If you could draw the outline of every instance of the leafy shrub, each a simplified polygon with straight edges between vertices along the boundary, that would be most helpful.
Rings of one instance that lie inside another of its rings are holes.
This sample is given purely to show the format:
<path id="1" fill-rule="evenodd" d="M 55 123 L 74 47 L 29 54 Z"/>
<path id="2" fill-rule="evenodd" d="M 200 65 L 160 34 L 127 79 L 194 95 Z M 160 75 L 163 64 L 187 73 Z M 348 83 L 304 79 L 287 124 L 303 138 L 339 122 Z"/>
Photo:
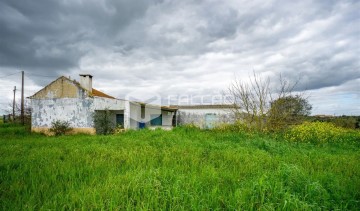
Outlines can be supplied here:
<path id="1" fill-rule="evenodd" d="M 54 120 L 51 124 L 50 132 L 54 134 L 55 136 L 64 135 L 72 130 L 72 128 L 70 126 L 70 122 L 66 121 L 58 120 Z"/>
<path id="2" fill-rule="evenodd" d="M 336 142 L 353 141 L 360 141 L 360 132 L 358 131 L 343 128 L 336 126 L 332 123 L 320 122 L 304 122 L 303 124 L 292 127 L 285 135 L 286 140 L 294 142 L 298 142 L 315 143 L 319 144 L 322 143 Z"/>
<path id="3" fill-rule="evenodd" d="M 96 111 L 93 116 L 94 120 L 94 124 L 96 131 L 97 135 L 98 134 L 104 135 L 113 134 L 116 126 L 114 121 L 112 119 L 112 114 L 110 110 L 106 109 L 101 111 Z"/>
<path id="4" fill-rule="evenodd" d="M 271 102 L 271 106 L 268 112 L 266 122 L 266 126 L 268 130 L 273 131 L 283 131 L 293 125 L 297 125 L 303 122 L 305 117 L 309 115 L 312 108 L 307 99 L 302 96 L 298 95 L 288 95 L 290 96 L 281 97 Z"/>

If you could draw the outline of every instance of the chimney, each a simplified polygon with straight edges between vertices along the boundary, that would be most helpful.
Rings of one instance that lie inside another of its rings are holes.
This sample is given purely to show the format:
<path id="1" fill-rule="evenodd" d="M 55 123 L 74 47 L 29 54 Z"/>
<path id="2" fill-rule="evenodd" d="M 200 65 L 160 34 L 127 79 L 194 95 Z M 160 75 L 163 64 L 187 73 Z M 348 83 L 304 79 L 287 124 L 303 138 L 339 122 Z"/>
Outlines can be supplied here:
<path id="1" fill-rule="evenodd" d="M 93 76 L 89 74 L 80 74 L 80 85 L 85 89 L 91 93 L 92 93 L 92 78 Z"/>

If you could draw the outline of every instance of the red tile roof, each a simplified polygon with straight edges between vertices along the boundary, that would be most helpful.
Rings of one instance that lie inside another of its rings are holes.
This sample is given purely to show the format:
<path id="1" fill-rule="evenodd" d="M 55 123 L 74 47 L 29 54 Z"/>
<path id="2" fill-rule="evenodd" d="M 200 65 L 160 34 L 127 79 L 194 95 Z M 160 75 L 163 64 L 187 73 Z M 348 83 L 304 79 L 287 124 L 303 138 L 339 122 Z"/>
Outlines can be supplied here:
<path id="1" fill-rule="evenodd" d="M 102 92 L 96 89 L 92 88 L 92 95 L 95 96 L 108 98 L 113 99 L 115 99 L 115 97 L 113 97 Z"/>

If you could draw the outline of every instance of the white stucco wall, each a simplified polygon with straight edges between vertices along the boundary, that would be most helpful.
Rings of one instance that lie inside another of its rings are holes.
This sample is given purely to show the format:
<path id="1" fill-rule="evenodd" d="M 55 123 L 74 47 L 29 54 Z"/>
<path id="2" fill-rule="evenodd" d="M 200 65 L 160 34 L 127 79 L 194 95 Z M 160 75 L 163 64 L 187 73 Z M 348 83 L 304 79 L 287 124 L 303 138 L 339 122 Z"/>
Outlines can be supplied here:
<path id="1" fill-rule="evenodd" d="M 162 125 L 165 126 L 172 126 L 172 121 L 174 114 L 174 112 L 164 111 L 163 109 L 162 114 Z"/>
<path id="2" fill-rule="evenodd" d="M 187 124 L 194 124 L 201 128 L 204 128 L 206 124 L 206 115 L 209 114 L 214 114 L 216 119 L 215 120 L 215 126 L 216 124 L 227 123 L 232 123 L 234 120 L 232 110 L 228 108 L 179 108 L 177 114 L 177 121 L 178 125 Z"/>
<path id="3" fill-rule="evenodd" d="M 133 129 L 138 129 L 139 125 L 138 126 L 138 122 L 141 118 L 141 108 L 140 104 L 131 102 L 129 104 L 130 110 L 129 108 L 130 116 L 130 128 Z"/>
<path id="4" fill-rule="evenodd" d="M 227 108 L 197 108 L 199 109 L 193 108 L 185 108 L 187 109 L 180 108 L 182 109 L 178 109 L 178 111 L 187 113 L 202 114 L 212 113 L 217 114 L 228 114 L 232 112 L 231 109 Z"/>
<path id="5" fill-rule="evenodd" d="M 150 126 L 150 123 L 152 115 L 158 115 L 162 114 L 162 126 L 171 126 L 172 124 L 172 120 L 174 113 L 175 112 L 170 112 L 162 110 L 161 109 L 160 107 L 150 105 L 146 105 L 145 108 L 145 114 L 144 118 L 141 118 L 141 106 L 139 103 L 131 102 L 130 105 L 130 128 L 135 129 L 137 129 L 139 125 L 139 122 L 144 122 L 148 126 Z"/>
<path id="6" fill-rule="evenodd" d="M 94 100 L 93 109 L 96 110 L 103 110 L 107 109 L 110 110 L 124 110 L 125 108 L 125 100 L 115 99 L 106 98 L 100 97 L 95 97 L 93 98 Z"/>

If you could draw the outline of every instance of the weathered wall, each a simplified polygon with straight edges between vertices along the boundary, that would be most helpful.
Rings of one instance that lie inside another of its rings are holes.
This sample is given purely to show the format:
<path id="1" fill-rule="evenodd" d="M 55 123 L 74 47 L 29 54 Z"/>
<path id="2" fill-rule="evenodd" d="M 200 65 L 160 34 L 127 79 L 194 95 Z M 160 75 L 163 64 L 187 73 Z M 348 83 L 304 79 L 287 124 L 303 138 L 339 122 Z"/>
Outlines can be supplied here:
<path id="1" fill-rule="evenodd" d="M 32 97 L 35 99 L 44 99 L 65 98 L 86 98 L 88 94 L 88 92 L 83 89 L 80 88 L 74 84 L 74 82 L 64 77 L 60 77 L 60 78 L 56 80 L 37 93 Z"/>
<path id="2" fill-rule="evenodd" d="M 215 114 L 216 118 L 216 124 L 229 123 L 233 123 L 234 121 L 234 117 L 232 112 L 231 109 L 221 108 L 217 109 L 211 108 L 205 108 L 197 109 L 193 108 L 195 109 L 179 109 L 177 113 L 177 124 L 179 125 L 190 124 L 194 124 L 200 128 L 204 128 L 206 124 L 206 114 Z"/>
<path id="3" fill-rule="evenodd" d="M 86 128 L 93 127 L 93 120 L 92 116 L 93 112 L 92 106 L 93 107 L 94 100 L 91 98 L 82 99 L 78 98 L 63 98 L 59 99 L 31 99 L 31 105 L 33 110 L 32 115 L 32 128 L 43 127 L 47 128 L 51 127 L 51 123 L 55 120 L 69 121 L 72 128 Z"/>
<path id="4" fill-rule="evenodd" d="M 124 100 L 114 99 L 99 97 L 94 97 L 94 101 L 93 108 L 95 110 L 104 110 L 106 109 L 111 110 L 124 110 L 125 108 L 125 102 Z"/>
<path id="5" fill-rule="evenodd" d="M 36 127 L 37 128 L 50 128 L 53 121 L 56 120 L 69 121 L 71 125 L 74 129 L 79 128 L 93 128 L 93 112 L 96 110 L 104 110 L 107 108 L 113 111 L 113 116 L 112 114 L 113 121 L 116 121 L 116 113 L 120 113 L 124 112 L 125 104 L 123 100 L 112 99 L 93 97 L 95 98 L 71 98 L 49 99 L 31 99 L 31 105 L 33 110 L 32 115 L 32 127 L 34 131 Z"/>

